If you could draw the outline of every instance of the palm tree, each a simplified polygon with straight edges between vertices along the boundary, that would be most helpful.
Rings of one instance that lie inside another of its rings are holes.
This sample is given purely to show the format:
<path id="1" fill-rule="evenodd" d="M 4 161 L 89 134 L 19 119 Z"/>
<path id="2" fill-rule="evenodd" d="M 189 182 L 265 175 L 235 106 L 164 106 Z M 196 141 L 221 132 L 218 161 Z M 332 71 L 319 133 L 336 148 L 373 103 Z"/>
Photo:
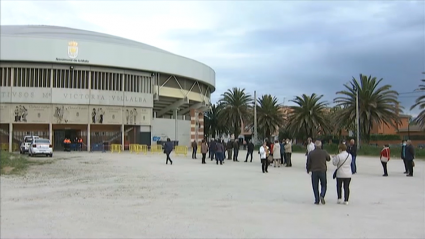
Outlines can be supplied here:
<path id="1" fill-rule="evenodd" d="M 288 128 L 292 135 L 297 135 L 301 132 L 305 133 L 304 138 L 310 137 L 314 137 L 319 130 L 328 131 L 329 125 L 327 121 L 326 113 L 326 109 L 327 103 L 321 101 L 322 95 L 319 96 L 314 93 L 310 96 L 304 94 L 300 97 L 298 96 L 293 100 L 290 101 L 298 105 L 290 107 L 292 111 L 290 114 L 288 119 L 289 123 Z"/>
<path id="2" fill-rule="evenodd" d="M 222 98 L 218 101 L 222 108 L 221 113 L 219 118 L 222 123 L 229 126 L 229 128 L 236 138 L 240 135 L 241 131 L 241 123 L 244 122 L 244 123 L 248 122 L 252 114 L 251 109 L 252 99 L 251 95 L 245 92 L 245 89 L 235 88 L 228 90 L 222 94 Z"/>
<path id="3" fill-rule="evenodd" d="M 265 137 L 266 138 L 270 138 L 271 134 L 275 132 L 280 127 L 283 125 L 283 114 L 278 103 L 278 99 L 270 95 L 263 95 L 262 97 L 257 99 L 259 105 L 257 108 L 257 117 L 258 127 Z"/>
<path id="4" fill-rule="evenodd" d="M 207 137 L 212 136 L 212 138 L 216 138 L 216 135 L 220 135 L 224 133 L 228 133 L 228 129 L 225 126 L 219 119 L 220 119 L 220 114 L 222 113 L 222 109 L 221 105 L 213 104 L 210 109 L 209 111 L 205 112 L 204 116 L 205 132 L 205 133 Z"/>
<path id="5" fill-rule="evenodd" d="M 424 95 L 418 97 L 415 102 L 415 104 L 409 109 L 412 110 L 417 107 L 421 110 L 421 111 L 418 116 L 414 119 L 414 123 L 418 125 L 422 128 L 425 128 L 425 94 L 422 94 Z M 425 92 L 425 84 L 421 84 L 423 85 L 419 85 L 418 91 L 422 91 Z M 425 83 L 425 79 L 424 79 L 421 81 Z"/>
<path id="6" fill-rule="evenodd" d="M 382 123 L 388 126 L 390 125 L 396 128 L 401 124 L 400 120 L 398 116 L 400 110 L 397 91 L 391 90 L 392 86 L 390 85 L 379 86 L 383 79 L 377 80 L 377 77 L 367 76 L 360 74 L 359 81 L 353 77 L 351 82 L 344 84 L 345 90 L 335 93 L 342 96 L 335 97 L 334 101 L 337 105 L 343 108 L 339 117 L 340 122 L 355 122 L 356 116 L 356 89 L 358 90 L 359 104 L 359 120 L 361 137 L 369 142 L 371 129 L 375 125 L 381 125 Z"/>
<path id="7" fill-rule="evenodd" d="M 333 137 L 338 137 L 336 138 L 341 139 L 343 130 L 354 130 L 354 122 L 345 122 L 340 119 L 340 115 L 342 111 L 343 113 L 343 108 L 340 106 L 335 106 L 333 107 L 332 107 L 327 115 L 329 124 L 329 130 L 331 131 L 327 132 Z"/>

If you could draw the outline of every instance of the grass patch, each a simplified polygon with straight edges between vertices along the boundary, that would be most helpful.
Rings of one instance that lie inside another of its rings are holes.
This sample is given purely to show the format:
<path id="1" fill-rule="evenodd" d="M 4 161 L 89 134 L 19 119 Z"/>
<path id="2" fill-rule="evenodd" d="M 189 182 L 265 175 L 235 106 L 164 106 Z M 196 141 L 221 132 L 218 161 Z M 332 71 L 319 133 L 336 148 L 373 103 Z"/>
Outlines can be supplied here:
<path id="1" fill-rule="evenodd" d="M 28 156 L 24 155 L 16 154 L 12 154 L 8 152 L 2 151 L 0 151 L 0 175 L 4 175 L 17 174 L 24 173 L 28 168 L 29 167 L 33 165 L 39 165 L 50 164 L 54 162 L 54 160 L 43 160 L 39 161 L 31 160 L 28 159 Z"/>

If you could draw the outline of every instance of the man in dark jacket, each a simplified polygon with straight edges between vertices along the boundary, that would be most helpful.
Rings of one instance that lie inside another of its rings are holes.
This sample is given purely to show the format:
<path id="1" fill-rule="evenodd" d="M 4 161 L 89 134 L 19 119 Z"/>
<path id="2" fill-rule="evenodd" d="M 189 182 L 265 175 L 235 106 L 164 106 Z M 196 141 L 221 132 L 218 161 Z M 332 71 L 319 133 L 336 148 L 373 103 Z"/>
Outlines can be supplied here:
<path id="1" fill-rule="evenodd" d="M 325 204 L 325 198 L 327 187 L 327 178 L 326 174 L 327 168 L 327 161 L 331 161 L 330 155 L 326 151 L 321 149 L 322 143 L 318 139 L 315 143 L 315 149 L 308 154 L 307 159 L 306 166 L 306 170 L 308 174 L 311 172 L 312 184 L 315 200 L 314 204 L 318 205 L 320 200 L 321 204 Z M 319 192 L 319 183 L 320 181 L 321 189 L 319 194 Z"/>
<path id="2" fill-rule="evenodd" d="M 213 139 L 212 139 L 209 145 L 210 157 L 211 161 L 213 161 L 215 157 L 216 147 L 216 141 Z"/>
<path id="3" fill-rule="evenodd" d="M 197 147 L 197 143 L 194 139 L 191 145 L 192 147 L 192 159 L 196 159 Z"/>
<path id="4" fill-rule="evenodd" d="M 233 161 L 238 162 L 239 162 L 238 159 L 239 147 L 239 143 L 238 139 L 235 139 L 234 143 L 233 144 Z"/>
<path id="5" fill-rule="evenodd" d="M 173 142 L 170 141 L 170 138 L 167 138 L 167 140 L 164 146 L 164 152 L 166 155 L 166 163 L 167 165 L 169 160 L 171 164 L 172 166 L 172 161 L 170 157 L 170 155 L 172 151 L 174 148 Z"/>
<path id="6" fill-rule="evenodd" d="M 254 144 L 251 142 L 253 141 L 249 141 L 247 148 L 247 152 L 246 159 L 244 162 L 248 162 L 247 161 L 250 154 L 250 161 L 251 163 L 253 158 Z"/>
<path id="7" fill-rule="evenodd" d="M 357 172 L 356 162 L 357 150 L 357 146 L 354 139 L 351 139 L 349 144 L 347 146 L 347 151 L 352 157 L 351 168 L 352 174 L 356 174 Z"/>
<path id="8" fill-rule="evenodd" d="M 227 157 L 228 160 L 231 160 L 232 159 L 232 155 L 233 143 L 231 140 L 229 140 L 226 145 Z"/>
<path id="9" fill-rule="evenodd" d="M 408 170 L 408 174 L 405 176 L 412 177 L 413 175 L 413 169 L 414 165 L 413 161 L 415 156 L 414 148 L 412 144 L 411 140 L 407 140 L 406 148 L 405 153 L 406 162 Z"/>
<path id="10" fill-rule="evenodd" d="M 401 159 L 402 159 L 404 164 L 405 170 L 404 174 L 409 174 L 407 165 L 406 156 L 406 149 L 407 143 L 406 145 L 406 140 L 403 140 L 402 142 L 401 155 Z"/>
<path id="11" fill-rule="evenodd" d="M 224 147 L 222 143 L 221 144 L 220 140 L 217 140 L 216 145 L 216 160 L 217 166 L 220 161 L 220 165 L 222 165 L 224 157 Z"/>

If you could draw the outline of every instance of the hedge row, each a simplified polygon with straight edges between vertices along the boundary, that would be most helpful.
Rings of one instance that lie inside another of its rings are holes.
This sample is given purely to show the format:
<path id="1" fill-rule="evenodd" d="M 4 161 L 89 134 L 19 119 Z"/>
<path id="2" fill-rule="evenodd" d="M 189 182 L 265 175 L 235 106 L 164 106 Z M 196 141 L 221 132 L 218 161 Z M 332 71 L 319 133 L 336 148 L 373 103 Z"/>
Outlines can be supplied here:
<path id="1" fill-rule="evenodd" d="M 371 146 L 369 145 L 364 145 L 359 149 L 358 154 L 359 155 L 370 156 L 374 156 L 379 157 L 382 147 Z M 338 151 L 338 145 L 336 144 L 325 144 L 323 148 L 331 154 L 336 154 Z M 401 154 L 401 147 L 391 147 L 391 156 L 395 158 L 399 158 Z M 415 152 L 417 158 L 425 159 L 425 149 L 421 149 L 417 148 L 416 147 Z M 298 145 L 294 145 L 293 148 L 293 152 L 303 153 L 306 152 L 306 148 L 304 146 Z"/>
<path id="2" fill-rule="evenodd" d="M 379 157 L 382 147 L 372 146 L 368 145 L 364 145 L 359 149 L 358 154 L 358 155 L 369 156 L 374 156 Z M 324 149 L 331 154 L 335 154 L 338 153 L 338 145 L 336 144 L 324 144 Z M 393 158 L 400 158 L 401 152 L 401 147 L 391 147 L 391 154 Z M 296 153 L 305 153 L 306 151 L 306 147 L 301 145 L 293 145 L 292 150 Z M 425 149 L 421 149 L 417 148 L 415 150 L 416 158 L 425 159 Z M 260 146 L 256 146 L 255 149 L 258 150 Z"/>

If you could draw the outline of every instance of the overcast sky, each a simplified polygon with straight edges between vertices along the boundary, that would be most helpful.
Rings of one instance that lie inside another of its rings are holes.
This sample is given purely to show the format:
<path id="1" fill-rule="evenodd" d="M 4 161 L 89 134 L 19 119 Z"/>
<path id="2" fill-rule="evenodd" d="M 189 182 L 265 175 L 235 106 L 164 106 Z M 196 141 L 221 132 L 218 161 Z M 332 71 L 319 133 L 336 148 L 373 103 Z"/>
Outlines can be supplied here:
<path id="1" fill-rule="evenodd" d="M 393 85 L 394 89 L 401 93 L 415 91 L 423 77 L 425 58 L 425 2 L 421 1 L 298 1 L 127 1 L 7 1 L 1 0 L 1 24 L 38 24 L 63 26 L 100 32 L 119 36 L 149 44 L 202 62 L 213 68 L 216 73 L 216 91 L 211 98 L 213 102 L 217 101 L 222 93 L 228 89 L 235 86 L 244 88 L 251 93 L 256 89 L 258 95 L 269 93 L 278 97 L 280 103 L 287 103 L 296 95 L 316 93 L 325 95 L 325 100 L 332 102 L 336 91 L 343 89 L 342 85 L 362 73 L 384 79 L 384 83 Z M 405 113 L 409 113 L 409 109 L 419 94 L 400 94 L 400 100 L 405 107 Z"/>

